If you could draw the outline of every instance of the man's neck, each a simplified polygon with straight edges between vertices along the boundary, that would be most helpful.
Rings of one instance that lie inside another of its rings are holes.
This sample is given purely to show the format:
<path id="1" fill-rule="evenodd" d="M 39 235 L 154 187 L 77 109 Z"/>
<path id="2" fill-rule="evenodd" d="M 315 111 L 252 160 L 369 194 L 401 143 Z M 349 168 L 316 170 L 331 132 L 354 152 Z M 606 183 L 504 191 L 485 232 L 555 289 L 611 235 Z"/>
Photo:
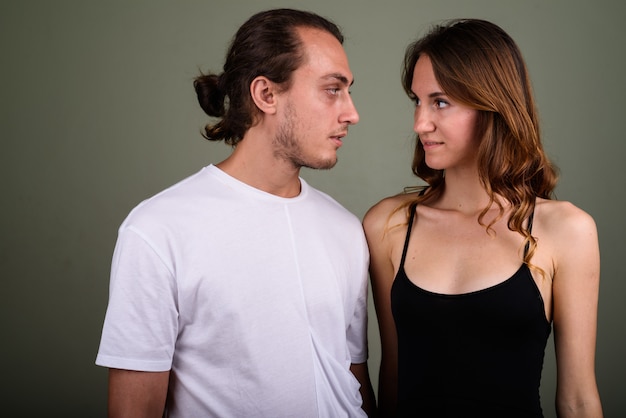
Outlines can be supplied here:
<path id="1" fill-rule="evenodd" d="M 298 196 L 302 190 L 299 176 L 300 169 L 292 166 L 288 161 L 278 160 L 272 155 L 270 146 L 255 138 L 246 137 L 240 142 L 229 157 L 215 166 L 231 176 L 255 188 L 277 196 L 289 198 Z"/>

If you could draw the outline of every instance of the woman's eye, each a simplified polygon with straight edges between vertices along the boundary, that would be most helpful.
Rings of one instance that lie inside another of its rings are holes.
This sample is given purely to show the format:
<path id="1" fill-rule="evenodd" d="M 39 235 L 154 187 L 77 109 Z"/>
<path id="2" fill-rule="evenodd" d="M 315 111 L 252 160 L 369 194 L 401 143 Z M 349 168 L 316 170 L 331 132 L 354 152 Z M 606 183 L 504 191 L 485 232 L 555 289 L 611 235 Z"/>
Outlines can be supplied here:
<path id="1" fill-rule="evenodd" d="M 448 102 L 447 102 L 443 100 L 436 100 L 435 103 L 435 107 L 440 108 L 445 108 L 449 105 Z"/>

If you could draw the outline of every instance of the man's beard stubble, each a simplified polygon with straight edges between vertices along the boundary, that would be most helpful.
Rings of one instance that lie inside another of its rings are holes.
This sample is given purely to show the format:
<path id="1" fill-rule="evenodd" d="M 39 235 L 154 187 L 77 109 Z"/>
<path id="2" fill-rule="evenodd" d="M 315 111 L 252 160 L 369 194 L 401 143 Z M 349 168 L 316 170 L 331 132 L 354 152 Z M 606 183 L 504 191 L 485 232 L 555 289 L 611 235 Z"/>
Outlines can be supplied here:
<path id="1" fill-rule="evenodd" d="M 286 108 L 286 121 L 279 129 L 272 143 L 274 147 L 274 156 L 279 159 L 289 162 L 296 169 L 303 167 L 322 170 L 331 169 L 337 162 L 337 158 L 331 159 L 316 159 L 312 156 L 306 156 L 300 141 L 295 134 L 295 124 L 297 119 L 294 108 L 291 105 Z"/>

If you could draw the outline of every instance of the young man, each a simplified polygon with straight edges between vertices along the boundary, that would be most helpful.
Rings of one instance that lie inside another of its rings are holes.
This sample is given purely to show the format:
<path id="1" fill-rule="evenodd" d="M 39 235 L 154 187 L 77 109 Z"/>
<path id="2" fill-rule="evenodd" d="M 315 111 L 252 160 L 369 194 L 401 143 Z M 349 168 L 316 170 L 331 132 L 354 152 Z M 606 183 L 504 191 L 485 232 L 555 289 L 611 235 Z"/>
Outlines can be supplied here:
<path id="1" fill-rule="evenodd" d="M 218 165 L 211 165 L 137 206 L 122 224 L 113 259 L 109 303 L 96 364 L 109 368 L 109 416 L 232 417 L 358 417 L 375 409 L 367 368 L 367 283 L 368 251 L 359 220 L 328 196 L 310 187 L 299 175 L 300 168 L 329 169 L 337 162 L 337 152 L 350 125 L 357 123 L 359 118 L 348 91 L 353 79 L 343 47 L 341 31 L 331 22 L 308 12 L 282 9 L 258 13 L 241 26 L 231 44 L 222 74 L 202 75 L 194 81 L 200 104 L 207 114 L 221 118 L 216 125 L 206 125 L 205 138 L 224 141 L 234 147 L 233 153 Z"/>

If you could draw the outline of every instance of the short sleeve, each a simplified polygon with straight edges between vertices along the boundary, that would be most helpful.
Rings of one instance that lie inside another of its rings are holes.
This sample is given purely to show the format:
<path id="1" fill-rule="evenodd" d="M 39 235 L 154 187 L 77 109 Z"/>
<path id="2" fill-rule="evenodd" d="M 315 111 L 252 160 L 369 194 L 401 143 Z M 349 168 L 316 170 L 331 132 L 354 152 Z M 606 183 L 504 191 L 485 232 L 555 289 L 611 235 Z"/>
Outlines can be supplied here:
<path id="1" fill-rule="evenodd" d="M 114 368 L 143 371 L 168 371 L 171 367 L 175 344 L 178 332 L 178 317 L 176 284 L 169 259 L 166 253 L 152 245 L 149 238 L 140 231 L 129 226 L 120 230 L 113 257 L 110 282 L 109 301 L 105 318 L 99 351 L 96 360 L 97 365 Z"/>
<path id="2" fill-rule="evenodd" d="M 357 272 L 354 276 L 358 284 L 358 294 L 353 316 L 347 331 L 347 336 L 348 346 L 351 357 L 352 364 L 360 364 L 366 362 L 368 358 L 368 343 L 367 339 L 368 319 L 368 279 L 369 251 L 364 236 L 361 241 L 362 255 L 356 259 L 362 260 L 357 267 Z"/>

